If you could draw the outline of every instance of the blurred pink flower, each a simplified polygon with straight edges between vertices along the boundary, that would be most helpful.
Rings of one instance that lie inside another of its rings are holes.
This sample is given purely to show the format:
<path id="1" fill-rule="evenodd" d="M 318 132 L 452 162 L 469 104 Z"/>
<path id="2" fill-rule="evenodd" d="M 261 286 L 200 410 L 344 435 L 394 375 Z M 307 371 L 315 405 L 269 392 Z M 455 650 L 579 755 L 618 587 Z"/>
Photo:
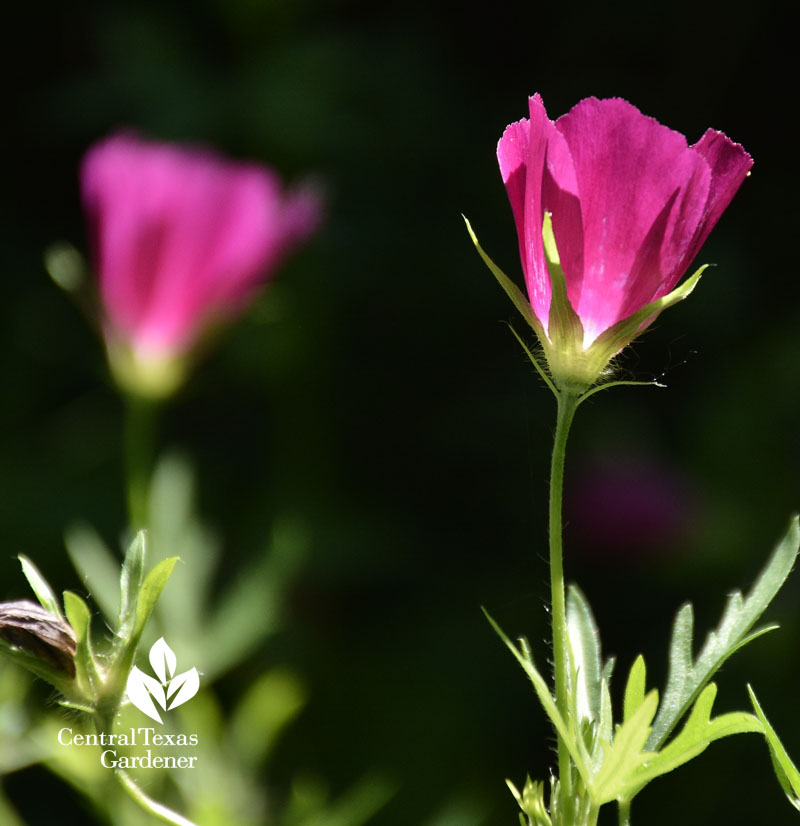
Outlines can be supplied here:
<path id="1" fill-rule="evenodd" d="M 641 114 L 635 107 L 623 99 L 585 99 L 553 123 L 548 117 L 539 94 L 529 99 L 530 117 L 507 127 L 498 145 L 498 159 L 517 227 L 522 266 L 535 323 L 541 325 L 545 352 L 553 338 L 552 285 L 545 252 L 547 238 L 542 236 L 545 213 L 551 213 L 554 238 L 565 280 L 568 301 L 580 322 L 576 349 L 587 351 L 609 329 L 672 292 L 751 168 L 752 160 L 745 150 L 720 132 L 708 129 L 697 143 L 689 147 L 684 136 Z M 609 336 L 596 347 L 610 351 L 601 366 L 670 303 L 671 299 L 655 307 L 624 334 L 622 344 Z"/>
<path id="2" fill-rule="evenodd" d="M 107 138 L 90 148 L 83 160 L 80 175 L 84 207 L 89 223 L 104 315 L 103 324 L 112 364 L 147 381 L 146 372 L 165 373 L 191 351 L 211 326 L 233 318 L 245 310 L 259 286 L 268 279 L 289 251 L 315 231 L 321 214 L 318 196 L 308 188 L 285 192 L 276 173 L 262 166 L 231 161 L 203 149 L 146 141 L 124 132 Z"/>
<path id="3" fill-rule="evenodd" d="M 644 551 L 674 550 L 682 546 L 694 528 L 699 509 L 698 498 L 689 480 L 666 460 L 653 457 L 621 458 L 615 454 L 610 454 L 601 460 L 576 468 L 565 494 L 565 508 L 569 529 L 574 536 L 578 547 L 590 548 L 604 557 L 623 555 L 638 556 Z"/>

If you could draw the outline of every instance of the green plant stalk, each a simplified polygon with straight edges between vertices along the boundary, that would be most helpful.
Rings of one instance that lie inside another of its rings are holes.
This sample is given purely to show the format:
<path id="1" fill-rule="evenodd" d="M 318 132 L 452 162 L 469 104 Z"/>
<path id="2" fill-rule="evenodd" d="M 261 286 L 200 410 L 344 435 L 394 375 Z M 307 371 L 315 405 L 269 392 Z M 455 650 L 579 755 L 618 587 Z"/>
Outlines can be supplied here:
<path id="1" fill-rule="evenodd" d="M 148 493 L 155 452 L 155 435 L 158 404 L 152 400 L 128 394 L 125 398 L 124 423 L 124 467 L 129 526 L 133 534 L 146 527 Z"/>
<path id="2" fill-rule="evenodd" d="M 122 769 L 116 769 L 115 774 L 119 782 L 132 798 L 146 811 L 161 821 L 179 826 L 197 826 L 194 822 L 154 800 L 147 795 L 127 772 Z"/>
<path id="3" fill-rule="evenodd" d="M 619 826 L 630 826 L 630 816 L 631 802 L 629 801 L 619 803 L 619 821 L 618 819 Z"/>
<path id="4" fill-rule="evenodd" d="M 549 507 L 549 545 L 553 652 L 556 704 L 565 720 L 569 716 L 569 646 L 567 630 L 565 586 L 563 567 L 562 532 L 562 515 L 563 485 L 566 445 L 572 420 L 580 401 L 579 397 L 564 390 L 558 394 L 557 420 L 551 464 Z M 559 792 L 559 811 L 563 813 L 563 823 L 571 823 L 574 806 L 572 783 L 572 763 L 566 743 L 559 736 L 558 742 Z"/>

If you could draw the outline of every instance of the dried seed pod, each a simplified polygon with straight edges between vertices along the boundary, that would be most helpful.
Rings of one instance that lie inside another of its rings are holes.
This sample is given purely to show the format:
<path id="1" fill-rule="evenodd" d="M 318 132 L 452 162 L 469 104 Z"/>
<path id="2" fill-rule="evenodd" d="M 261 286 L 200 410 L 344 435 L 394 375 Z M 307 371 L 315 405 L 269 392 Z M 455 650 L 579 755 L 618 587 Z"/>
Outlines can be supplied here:
<path id="1" fill-rule="evenodd" d="M 54 669 L 66 672 L 71 679 L 75 677 L 74 657 L 77 643 L 74 631 L 66 621 L 52 614 L 39 605 L 27 600 L 0 603 L 0 637 L 9 644 L 37 658 Z"/>

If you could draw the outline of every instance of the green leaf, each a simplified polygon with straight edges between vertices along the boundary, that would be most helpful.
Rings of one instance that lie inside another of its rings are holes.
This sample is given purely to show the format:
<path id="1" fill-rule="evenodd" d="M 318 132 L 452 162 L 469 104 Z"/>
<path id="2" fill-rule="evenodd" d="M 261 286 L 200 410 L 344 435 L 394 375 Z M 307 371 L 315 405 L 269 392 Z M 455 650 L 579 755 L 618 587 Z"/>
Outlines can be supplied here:
<path id="1" fill-rule="evenodd" d="M 798 517 L 794 516 L 784 537 L 778 544 L 766 566 L 745 599 L 738 590 L 730 596 L 721 620 L 716 629 L 710 632 L 696 660 L 692 657 L 693 613 L 691 605 L 684 605 L 677 615 L 673 630 L 669 656 L 669 675 L 664 696 L 647 745 L 652 750 L 658 750 L 719 667 L 737 650 L 770 629 L 762 629 L 748 633 L 780 589 L 794 564 L 800 543 L 800 527 Z"/>
<path id="2" fill-rule="evenodd" d="M 650 732 L 650 726 L 658 705 L 658 693 L 654 688 L 644 699 L 635 713 L 617 729 L 612 744 L 603 743 L 604 755 L 601 767 L 589 786 L 592 797 L 596 805 L 601 805 L 623 797 L 625 790 L 638 770 L 652 758 L 652 754 L 644 750 L 645 744 Z"/>
<path id="3" fill-rule="evenodd" d="M 123 561 L 120 579 L 120 589 L 121 595 L 118 628 L 119 637 L 124 640 L 132 633 L 137 621 L 137 610 L 144 573 L 144 562 L 146 554 L 146 535 L 144 531 L 139 531 L 130 546 Z"/>
<path id="4" fill-rule="evenodd" d="M 119 638 L 118 658 L 114 666 L 116 673 L 116 683 L 113 687 L 113 693 L 122 692 L 136 654 L 136 650 L 147 622 L 160 595 L 170 576 L 179 557 L 173 557 L 160 561 L 148 574 L 139 590 L 138 597 L 135 602 L 133 626 L 127 636 Z"/>
<path id="5" fill-rule="evenodd" d="M 94 529 L 85 524 L 73 524 L 65 533 L 64 542 L 69 557 L 85 588 L 110 622 L 116 621 L 119 613 L 119 590 L 120 568 L 117 560 Z"/>
<path id="6" fill-rule="evenodd" d="M 577 586 L 569 585 L 566 601 L 566 613 L 572 677 L 574 682 L 573 689 L 576 696 L 578 720 L 596 721 L 600 717 L 601 695 L 601 656 L 599 632 L 588 601 Z"/>
<path id="7" fill-rule="evenodd" d="M 589 785 L 590 775 L 583 754 L 582 743 L 576 738 L 560 712 L 546 682 L 535 667 L 527 645 L 522 652 L 516 647 L 484 608 L 484 613 L 492 627 L 520 664 L 533 684 L 537 696 L 544 710 L 558 734 L 566 745 L 575 765 L 585 784 Z"/>
<path id="8" fill-rule="evenodd" d="M 484 262 L 522 316 L 541 339 L 545 335 L 541 324 L 533 311 L 529 302 L 522 292 L 510 278 L 499 268 L 485 252 L 481 246 L 467 218 L 462 216 L 473 244 Z"/>
<path id="9" fill-rule="evenodd" d="M 18 557 L 22 567 L 23 573 L 40 603 L 50 613 L 63 620 L 64 614 L 52 588 L 31 560 L 21 553 Z"/>
<path id="10" fill-rule="evenodd" d="M 756 714 L 763 728 L 763 732 L 767 742 L 773 767 L 778 780 L 789 801 L 796 809 L 800 810 L 800 773 L 788 754 L 777 734 L 764 713 L 752 688 L 748 684 L 748 691 Z"/>
<path id="11" fill-rule="evenodd" d="M 136 606 L 135 623 L 132 636 L 137 642 L 142 633 L 151 613 L 178 560 L 178 557 L 172 557 L 161 561 L 149 572 L 142 585 Z"/>
<path id="12" fill-rule="evenodd" d="M 735 712 L 724 714 L 712 719 L 711 712 L 717 692 L 716 684 L 712 683 L 705 687 L 697 699 L 680 733 L 663 749 L 639 770 L 627 796 L 628 801 L 654 778 L 669 772 L 700 754 L 715 740 L 734 734 L 753 732 L 761 732 L 762 728 L 757 718 L 751 714 L 743 712 Z"/>
<path id="13" fill-rule="evenodd" d="M 90 626 L 91 615 L 88 606 L 77 594 L 66 590 L 63 594 L 66 617 L 69 623 L 74 630 L 77 642 L 75 655 L 76 677 L 84 690 L 89 692 L 90 697 L 94 698 L 101 683 L 91 645 Z"/>
<path id="14" fill-rule="evenodd" d="M 610 692 L 610 682 L 615 660 L 612 658 L 606 662 L 601 675 L 600 710 L 597 727 L 597 736 L 600 741 L 610 742 L 612 738 L 613 724 L 613 711 Z"/>
<path id="15" fill-rule="evenodd" d="M 307 699 L 307 689 L 295 675 L 280 668 L 276 668 L 259 677 L 249 688 L 232 713 L 229 725 L 230 736 L 235 744 L 236 752 L 244 759 L 245 765 L 258 766 L 266 759 L 283 731 L 302 709 Z"/>
<path id="16" fill-rule="evenodd" d="M 646 666 L 643 656 L 639 655 L 634 662 L 631 668 L 626 685 L 624 697 L 623 712 L 623 718 L 626 722 L 634 715 L 641 705 L 645 697 L 646 685 Z"/>

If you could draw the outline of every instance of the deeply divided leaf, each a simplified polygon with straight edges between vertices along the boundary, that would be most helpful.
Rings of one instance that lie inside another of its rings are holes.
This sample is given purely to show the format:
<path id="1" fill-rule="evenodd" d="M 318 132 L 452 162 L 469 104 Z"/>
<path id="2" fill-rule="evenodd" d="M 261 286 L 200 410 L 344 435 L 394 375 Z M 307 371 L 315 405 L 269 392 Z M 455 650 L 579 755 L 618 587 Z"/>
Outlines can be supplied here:
<path id="1" fill-rule="evenodd" d="M 699 755 L 715 740 L 735 734 L 761 731 L 761 724 L 752 714 L 741 712 L 728 713 L 712 719 L 711 714 L 717 691 L 716 685 L 712 683 L 706 686 L 697 699 L 681 731 L 659 752 L 655 755 L 637 772 L 633 782 L 627 789 L 627 799 L 631 799 L 641 788 L 653 779 L 669 772 Z"/>
<path id="2" fill-rule="evenodd" d="M 644 699 L 635 713 L 618 728 L 614 736 L 613 744 L 604 744 L 605 752 L 602 765 L 591 785 L 592 796 L 597 806 L 624 797 L 624 792 L 635 773 L 654 756 L 644 749 L 658 704 L 658 693 L 654 689 Z"/>
<path id="3" fill-rule="evenodd" d="M 691 605 L 686 605 L 679 611 L 674 625 L 669 657 L 669 673 L 666 690 L 647 745 L 652 750 L 658 750 L 716 671 L 734 652 L 763 633 L 766 629 L 750 633 L 752 628 L 782 586 L 795 561 L 800 543 L 800 527 L 798 517 L 793 516 L 786 534 L 776 547 L 768 563 L 745 599 L 739 591 L 730 596 L 721 620 L 717 628 L 709 634 L 696 660 L 692 655 L 693 614 Z"/>

